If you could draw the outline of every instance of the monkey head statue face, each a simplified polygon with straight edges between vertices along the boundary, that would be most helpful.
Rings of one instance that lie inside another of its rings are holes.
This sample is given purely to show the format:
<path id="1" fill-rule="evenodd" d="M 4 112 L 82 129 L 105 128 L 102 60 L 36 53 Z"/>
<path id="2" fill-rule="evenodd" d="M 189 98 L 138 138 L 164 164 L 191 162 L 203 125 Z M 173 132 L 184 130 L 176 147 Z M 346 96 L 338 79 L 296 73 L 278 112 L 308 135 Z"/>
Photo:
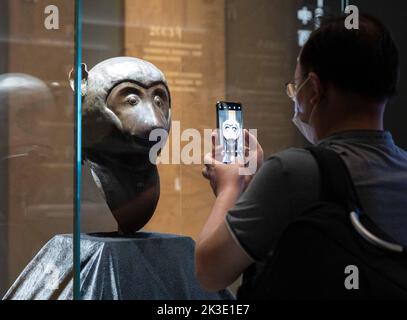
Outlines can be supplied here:
<path id="1" fill-rule="evenodd" d="M 169 130 L 170 107 L 170 103 L 168 90 L 163 83 L 157 83 L 148 87 L 144 86 L 139 83 L 128 82 L 126 81 L 119 84 L 114 87 L 109 94 L 107 100 L 107 106 L 118 117 L 121 122 L 121 127 L 124 132 L 131 136 L 137 141 L 144 140 L 148 140 L 150 132 L 155 129 L 159 128 Z"/>
<path id="2" fill-rule="evenodd" d="M 155 129 L 161 129 L 169 132 L 171 121 L 171 99 L 166 80 L 162 72 L 152 64 L 146 61 L 130 57 L 116 57 L 99 63 L 87 73 L 86 67 L 83 71 L 82 91 L 83 99 L 83 112 L 82 125 L 83 137 L 82 141 L 84 158 L 89 162 L 95 182 L 104 196 L 109 207 L 118 223 L 119 231 L 123 234 L 133 234 L 147 223 L 155 211 L 160 192 L 159 177 L 155 163 L 151 163 L 149 157 L 149 150 L 158 142 L 149 140 L 150 133 Z M 164 145 L 165 141 L 160 141 L 160 146 Z"/>
<path id="3" fill-rule="evenodd" d="M 140 59 L 129 57 L 118 57 L 103 61 L 94 67 L 88 74 L 83 105 L 83 144 L 84 148 L 120 153 L 146 153 L 155 142 L 149 141 L 149 135 L 151 131 L 158 128 L 169 132 L 171 120 L 171 101 L 170 94 L 165 77 L 161 71 L 151 63 Z"/>

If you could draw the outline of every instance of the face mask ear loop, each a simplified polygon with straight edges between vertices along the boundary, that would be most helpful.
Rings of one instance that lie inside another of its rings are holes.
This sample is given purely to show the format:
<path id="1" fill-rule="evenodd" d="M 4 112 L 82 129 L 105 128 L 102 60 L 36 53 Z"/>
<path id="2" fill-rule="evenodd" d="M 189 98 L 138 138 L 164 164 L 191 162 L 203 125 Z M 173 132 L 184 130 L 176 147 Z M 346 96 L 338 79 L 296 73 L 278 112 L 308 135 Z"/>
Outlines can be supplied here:
<path id="1" fill-rule="evenodd" d="M 305 86 L 306 82 L 310 80 L 310 75 L 309 73 L 306 79 L 301 85 L 299 89 L 296 93 L 295 100 L 296 108 L 300 106 L 298 100 L 297 101 L 297 96 L 301 89 Z M 320 103 L 317 103 L 313 105 L 309 118 L 307 124 L 311 125 L 313 116 L 315 114 L 315 110 L 319 107 Z M 320 100 L 322 100 L 323 99 L 325 90 L 323 90 L 322 93 Z M 297 112 L 299 111 L 298 109 Z"/>
<path id="2" fill-rule="evenodd" d="M 319 104 L 317 104 L 319 103 L 315 104 L 312 108 L 308 121 L 308 123 L 311 127 L 313 122 L 312 120 L 316 110 L 318 108 Z"/>
<path id="3" fill-rule="evenodd" d="M 312 125 L 313 121 L 311 120 L 313 119 L 317 109 L 318 108 L 321 106 L 321 102 L 325 99 L 325 92 L 324 88 L 322 88 L 321 97 L 320 95 L 319 102 L 314 105 L 311 112 L 310 116 L 308 120 L 308 124 L 311 125 Z"/>

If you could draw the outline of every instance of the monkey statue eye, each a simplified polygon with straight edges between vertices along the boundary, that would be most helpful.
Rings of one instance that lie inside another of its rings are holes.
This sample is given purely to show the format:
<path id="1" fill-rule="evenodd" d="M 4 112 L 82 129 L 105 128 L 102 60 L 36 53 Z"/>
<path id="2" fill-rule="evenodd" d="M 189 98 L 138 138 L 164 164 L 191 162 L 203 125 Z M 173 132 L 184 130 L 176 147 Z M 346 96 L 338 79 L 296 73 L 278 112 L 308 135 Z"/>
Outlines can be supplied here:
<path id="1" fill-rule="evenodd" d="M 157 96 L 155 96 L 153 102 L 154 100 L 154 104 L 158 107 L 162 108 L 164 106 L 164 102 L 161 97 Z"/>
<path id="2" fill-rule="evenodd" d="M 139 100 L 139 98 L 133 95 L 131 96 L 127 99 L 127 100 L 130 105 L 134 106 L 138 104 Z"/>

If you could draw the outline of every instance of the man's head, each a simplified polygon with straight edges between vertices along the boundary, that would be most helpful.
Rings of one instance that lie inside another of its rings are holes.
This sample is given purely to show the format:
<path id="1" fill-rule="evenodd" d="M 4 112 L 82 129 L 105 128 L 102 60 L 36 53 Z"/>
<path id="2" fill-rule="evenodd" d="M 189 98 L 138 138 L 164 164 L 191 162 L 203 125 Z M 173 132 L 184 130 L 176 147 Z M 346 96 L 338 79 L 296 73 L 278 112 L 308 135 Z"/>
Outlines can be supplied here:
<path id="1" fill-rule="evenodd" d="M 326 125 L 337 126 L 340 130 L 340 124 L 334 124 L 335 121 L 354 122 L 356 127 L 358 121 L 363 128 L 366 119 L 378 122 L 382 117 L 384 107 L 388 99 L 396 95 L 399 72 L 398 50 L 387 28 L 375 18 L 365 15 L 360 15 L 359 29 L 345 29 L 345 17 L 324 20 L 319 29 L 314 31 L 300 53 L 295 74 L 296 96 L 296 111 L 301 121 L 312 126 L 320 139 L 329 128 L 319 128 L 325 121 Z"/>

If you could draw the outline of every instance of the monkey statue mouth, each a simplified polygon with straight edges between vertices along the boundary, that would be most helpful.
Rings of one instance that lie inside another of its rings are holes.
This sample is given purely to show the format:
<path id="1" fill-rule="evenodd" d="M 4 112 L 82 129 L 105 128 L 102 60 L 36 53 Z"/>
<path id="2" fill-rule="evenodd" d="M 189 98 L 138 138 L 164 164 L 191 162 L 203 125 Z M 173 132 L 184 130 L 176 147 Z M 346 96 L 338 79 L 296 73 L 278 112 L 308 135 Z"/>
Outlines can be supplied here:
<path id="1" fill-rule="evenodd" d="M 139 153 L 140 157 L 148 156 L 149 155 L 152 148 L 153 147 L 158 143 L 160 143 L 160 141 L 155 141 L 148 139 L 150 138 L 141 137 L 137 135 L 130 135 L 130 134 L 125 136 L 122 142 L 122 148 L 118 152 L 122 154 L 135 154 Z"/>
<path id="2" fill-rule="evenodd" d="M 84 146 L 84 154 L 85 156 L 91 153 L 106 154 L 112 154 L 110 155 L 118 154 L 123 155 L 127 154 L 132 156 L 138 154 L 140 158 L 149 157 L 151 149 L 158 144 L 162 147 L 166 144 L 166 140 L 162 141 L 163 137 L 159 134 L 156 140 L 150 140 L 150 138 L 136 134 L 125 133 L 117 131 L 118 132 L 113 132 L 109 135 L 102 138 L 100 141 Z M 161 148 L 156 148 L 155 152 L 157 152 L 157 149 L 160 150 Z M 166 131 L 168 130 L 162 129 Z"/>
<path id="3" fill-rule="evenodd" d="M 141 135 L 139 134 L 129 134 L 128 138 L 132 143 L 145 148 L 145 151 L 148 153 L 152 147 L 158 143 L 162 142 L 161 139 L 160 141 L 161 137 L 159 134 L 158 139 L 159 140 L 150 140 L 150 134 L 153 130 L 157 129 L 164 130 L 168 133 L 167 129 L 161 128 L 155 128 L 146 134 Z"/>

